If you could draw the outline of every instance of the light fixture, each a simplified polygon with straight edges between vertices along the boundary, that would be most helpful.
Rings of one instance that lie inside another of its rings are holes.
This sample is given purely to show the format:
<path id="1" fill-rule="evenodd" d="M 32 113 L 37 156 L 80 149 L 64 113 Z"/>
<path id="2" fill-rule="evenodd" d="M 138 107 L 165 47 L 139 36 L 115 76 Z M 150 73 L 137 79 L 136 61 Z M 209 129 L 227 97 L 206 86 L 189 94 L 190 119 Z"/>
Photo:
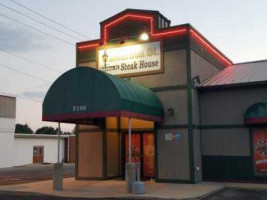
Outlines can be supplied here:
<path id="1" fill-rule="evenodd" d="M 149 38 L 148 34 L 147 33 L 143 33 L 140 35 L 140 39 L 144 41 L 148 40 Z"/>
<path id="2" fill-rule="evenodd" d="M 168 116 L 173 116 L 174 114 L 174 109 L 171 107 L 167 109 Z"/>
<path id="3" fill-rule="evenodd" d="M 103 63 L 104 61 L 104 65 L 106 68 L 107 59 L 108 61 L 108 56 L 106 51 L 105 49 L 103 56 L 102 54 Z"/>
<path id="4" fill-rule="evenodd" d="M 192 78 L 192 85 L 195 89 L 196 88 L 198 87 L 200 83 L 200 79 L 199 76 L 196 76 Z"/>

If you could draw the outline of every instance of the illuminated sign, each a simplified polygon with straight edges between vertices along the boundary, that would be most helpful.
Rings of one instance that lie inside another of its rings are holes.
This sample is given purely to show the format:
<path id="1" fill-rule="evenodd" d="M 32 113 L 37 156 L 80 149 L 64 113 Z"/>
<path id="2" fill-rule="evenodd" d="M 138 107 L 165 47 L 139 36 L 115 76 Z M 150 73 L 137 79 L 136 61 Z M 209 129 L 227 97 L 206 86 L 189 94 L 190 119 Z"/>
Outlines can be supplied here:
<path id="1" fill-rule="evenodd" d="M 163 71 L 162 60 L 161 44 L 158 40 L 157 42 L 144 43 L 131 45 L 112 48 L 106 48 L 98 50 L 98 62 L 97 62 L 99 70 L 104 71 L 113 75 L 124 76 L 124 77 L 129 76 L 135 76 L 145 74 L 158 73 Z"/>

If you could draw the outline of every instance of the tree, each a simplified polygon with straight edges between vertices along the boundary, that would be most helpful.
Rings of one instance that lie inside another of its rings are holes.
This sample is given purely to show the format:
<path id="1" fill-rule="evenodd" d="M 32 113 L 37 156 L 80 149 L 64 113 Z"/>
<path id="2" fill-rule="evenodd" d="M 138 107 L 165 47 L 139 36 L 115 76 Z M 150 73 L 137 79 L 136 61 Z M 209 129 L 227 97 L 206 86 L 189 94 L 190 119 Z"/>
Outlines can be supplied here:
<path id="1" fill-rule="evenodd" d="M 42 134 L 57 135 L 58 133 L 58 128 L 54 128 L 50 126 L 44 126 L 36 130 L 35 134 Z M 60 134 L 63 135 L 71 135 L 71 132 L 63 132 L 61 129 Z"/>
<path id="2" fill-rule="evenodd" d="M 54 129 L 54 128 L 50 126 L 51 127 L 45 126 L 43 127 L 42 127 L 36 130 L 35 134 L 45 134 L 56 135 L 57 133 L 57 129 Z"/>
<path id="3" fill-rule="evenodd" d="M 31 128 L 26 124 L 22 125 L 24 124 L 18 124 L 20 123 L 16 124 L 15 131 L 15 133 L 28 134 L 32 134 L 33 132 Z"/>

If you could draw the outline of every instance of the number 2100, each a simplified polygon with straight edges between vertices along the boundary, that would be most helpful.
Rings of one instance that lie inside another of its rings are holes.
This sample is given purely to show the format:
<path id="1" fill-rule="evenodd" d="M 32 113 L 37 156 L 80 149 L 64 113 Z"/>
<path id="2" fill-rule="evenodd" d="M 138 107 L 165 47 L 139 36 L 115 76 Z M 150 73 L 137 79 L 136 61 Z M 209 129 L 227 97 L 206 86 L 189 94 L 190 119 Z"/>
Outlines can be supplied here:
<path id="1" fill-rule="evenodd" d="M 72 108 L 74 112 L 79 111 L 85 111 L 86 109 L 86 105 L 75 105 L 77 106 L 73 106 Z"/>

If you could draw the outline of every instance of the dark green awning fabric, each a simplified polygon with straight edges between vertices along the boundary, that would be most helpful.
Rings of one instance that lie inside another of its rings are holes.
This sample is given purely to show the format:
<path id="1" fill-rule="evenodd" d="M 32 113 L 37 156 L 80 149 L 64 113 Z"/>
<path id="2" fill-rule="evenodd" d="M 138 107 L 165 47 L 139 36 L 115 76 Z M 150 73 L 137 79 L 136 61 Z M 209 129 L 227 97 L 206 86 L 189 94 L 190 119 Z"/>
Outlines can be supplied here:
<path id="1" fill-rule="evenodd" d="M 267 123 L 267 103 L 258 103 L 253 105 L 248 108 L 245 114 L 245 123 L 248 124 L 262 124 Z"/>
<path id="2" fill-rule="evenodd" d="M 154 121 L 162 121 L 163 117 L 163 108 L 161 103 L 155 94 L 149 89 L 132 81 L 116 77 L 89 67 L 77 67 L 66 72 L 57 79 L 50 88 L 45 97 L 43 104 L 43 121 L 71 122 L 77 119 L 95 118 L 104 117 L 121 116 Z"/>

